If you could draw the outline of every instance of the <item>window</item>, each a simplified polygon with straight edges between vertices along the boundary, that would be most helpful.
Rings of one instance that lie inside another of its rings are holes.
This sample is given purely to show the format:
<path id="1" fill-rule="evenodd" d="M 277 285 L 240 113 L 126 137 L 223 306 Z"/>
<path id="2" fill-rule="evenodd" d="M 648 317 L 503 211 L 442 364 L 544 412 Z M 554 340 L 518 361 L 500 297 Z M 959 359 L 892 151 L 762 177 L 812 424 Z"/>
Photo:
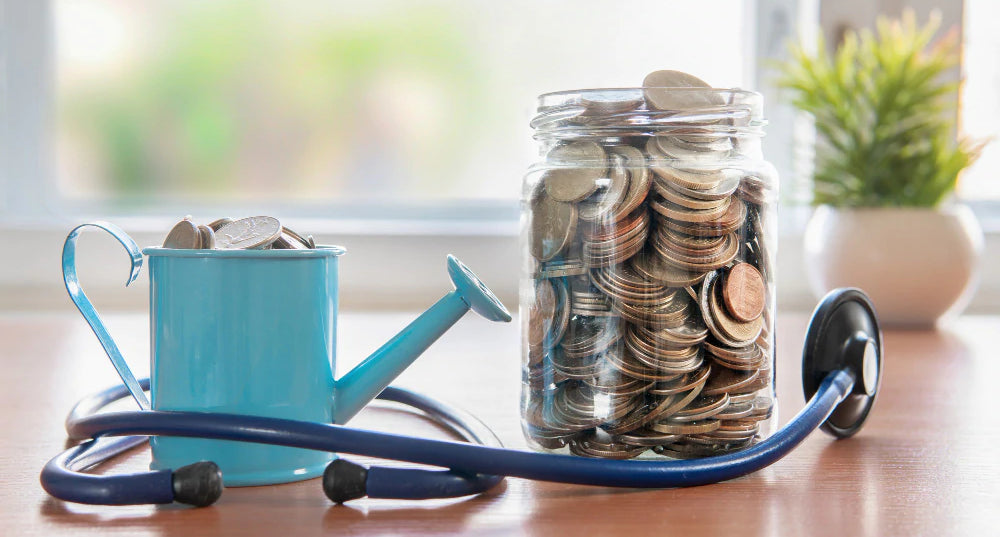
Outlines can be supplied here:
<path id="1" fill-rule="evenodd" d="M 719 0 L 695 3 L 583 0 L 574 2 L 410 1 L 234 0 L 53 0 L 54 37 L 56 193 L 71 204 L 109 204 L 118 211 L 172 209 L 198 204 L 283 203 L 302 211 L 322 214 L 328 207 L 373 212 L 421 207 L 502 206 L 513 217 L 521 175 L 535 157 L 528 121 L 538 93 L 581 87 L 638 85 L 647 71 L 668 67 L 691 71 L 717 86 L 747 86 L 749 48 L 743 1 Z"/>
<path id="2" fill-rule="evenodd" d="M 992 0 L 966 0 L 965 13 L 963 68 L 965 77 L 961 99 L 961 125 L 963 133 L 974 138 L 992 139 L 983 152 L 978 162 L 968 169 L 961 179 L 959 193 L 963 199 L 981 201 L 990 200 L 1000 206 L 1000 144 L 997 140 L 1000 136 L 1000 64 L 997 60 L 1000 56 L 1000 4 Z"/>

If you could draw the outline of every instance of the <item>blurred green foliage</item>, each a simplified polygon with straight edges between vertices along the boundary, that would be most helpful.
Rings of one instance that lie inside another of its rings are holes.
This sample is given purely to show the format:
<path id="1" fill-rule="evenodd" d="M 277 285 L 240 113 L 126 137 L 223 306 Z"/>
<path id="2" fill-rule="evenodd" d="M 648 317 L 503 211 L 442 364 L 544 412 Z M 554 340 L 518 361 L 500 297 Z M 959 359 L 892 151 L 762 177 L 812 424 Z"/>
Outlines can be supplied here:
<path id="1" fill-rule="evenodd" d="M 932 44 L 932 39 L 941 22 L 934 14 L 925 26 L 918 26 L 914 13 L 908 9 L 900 20 L 878 19 L 876 31 L 848 32 L 836 53 L 831 56 L 821 38 L 816 56 L 808 54 L 800 44 L 792 46 L 792 58 L 783 65 L 779 85 L 790 90 L 796 107 L 813 115 L 819 138 L 817 145 L 813 203 L 853 207 L 900 206 L 934 207 L 955 189 L 959 173 L 976 159 L 980 146 L 966 139 L 956 141 L 951 111 L 960 84 L 942 79 L 946 72 L 959 64 L 957 37 L 953 32 Z"/>
<path id="2" fill-rule="evenodd" d="M 301 183 L 338 168 L 328 160 L 352 151 L 365 117 L 358 117 L 359 107 L 375 105 L 365 100 L 372 80 L 387 75 L 423 77 L 447 104 L 444 139 L 417 141 L 421 157 L 441 163 L 451 156 L 450 146 L 458 145 L 477 126 L 471 110 L 483 91 L 458 17 L 440 6 L 414 4 L 336 21 L 324 32 L 319 24 L 281 25 L 275 10 L 282 7 L 279 2 L 259 0 L 226 0 L 180 3 L 165 21 L 152 55 L 134 63 L 123 73 L 97 84 L 71 85 L 60 94 L 60 118 L 76 141 L 91 155 L 107 188 L 123 198 L 157 195 L 226 194 L 268 166 L 293 173 L 269 179 L 286 191 L 312 191 Z M 448 177 L 436 176 L 432 180 L 447 184 Z"/>

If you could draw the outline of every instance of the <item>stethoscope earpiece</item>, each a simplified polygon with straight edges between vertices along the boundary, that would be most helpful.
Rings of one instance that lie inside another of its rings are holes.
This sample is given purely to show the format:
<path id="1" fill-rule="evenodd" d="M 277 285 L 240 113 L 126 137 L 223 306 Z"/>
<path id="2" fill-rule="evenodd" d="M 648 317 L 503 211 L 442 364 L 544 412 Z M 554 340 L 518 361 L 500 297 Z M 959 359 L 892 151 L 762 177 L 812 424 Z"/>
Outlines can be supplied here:
<path id="1" fill-rule="evenodd" d="M 830 372 L 843 369 L 850 371 L 854 377 L 854 389 L 835 408 L 827 420 L 822 424 L 821 429 L 837 438 L 846 438 L 856 433 L 865 421 L 876 398 L 882 374 L 882 338 L 876 313 L 872 302 L 864 292 L 855 288 L 840 288 L 832 291 L 823 298 L 813 313 L 805 340 L 802 365 L 802 383 L 805 400 L 810 399 Z"/>

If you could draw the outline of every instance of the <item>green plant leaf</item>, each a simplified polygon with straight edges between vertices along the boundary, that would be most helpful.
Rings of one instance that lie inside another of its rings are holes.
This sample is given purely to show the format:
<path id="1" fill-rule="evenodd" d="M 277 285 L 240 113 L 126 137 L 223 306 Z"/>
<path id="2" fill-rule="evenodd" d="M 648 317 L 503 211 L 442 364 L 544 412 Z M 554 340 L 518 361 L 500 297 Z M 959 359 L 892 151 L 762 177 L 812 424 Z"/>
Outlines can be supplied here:
<path id="1" fill-rule="evenodd" d="M 959 64 L 959 46 L 955 32 L 934 41 L 941 19 L 934 13 L 925 25 L 919 25 L 912 10 L 906 10 L 898 21 L 880 17 L 874 30 L 849 31 L 835 53 L 829 54 L 825 42 L 820 38 L 816 54 L 809 54 L 801 44 L 791 44 L 790 59 L 779 66 L 778 85 L 789 91 L 793 106 L 814 116 L 817 134 L 816 163 L 813 180 L 813 203 L 840 206 L 935 206 L 954 191 L 959 173 L 978 157 L 977 143 L 954 140 L 954 125 L 950 118 L 959 82 L 944 79 L 947 72 Z"/>

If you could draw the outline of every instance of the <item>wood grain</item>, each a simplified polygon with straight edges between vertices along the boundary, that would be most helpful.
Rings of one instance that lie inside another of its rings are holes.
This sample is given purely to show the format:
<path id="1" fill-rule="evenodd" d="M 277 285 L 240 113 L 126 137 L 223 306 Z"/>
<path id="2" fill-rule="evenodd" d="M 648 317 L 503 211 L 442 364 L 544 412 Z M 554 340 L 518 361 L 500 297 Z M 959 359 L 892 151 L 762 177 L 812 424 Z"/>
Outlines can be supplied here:
<path id="1" fill-rule="evenodd" d="M 117 381 L 115 373 L 81 318 L 68 315 L 0 316 L 0 427 L 6 433 L 0 445 L 0 535 L 257 535 L 380 534 L 403 535 L 471 533 L 505 535 L 525 534 L 602 535 L 694 532 L 699 535 L 995 535 L 1000 503 L 1000 468 L 995 455 L 1000 439 L 1000 421 L 995 410 L 996 381 L 1000 378 L 1000 358 L 991 342 L 1000 330 L 1000 317 L 964 317 L 940 332 L 887 332 L 885 374 L 881 395 L 866 428 L 855 438 L 839 442 L 817 432 L 788 458 L 752 476 L 717 485 L 675 490 L 625 490 L 511 480 L 481 497 L 423 502 L 364 500 L 333 507 L 322 494 L 318 480 L 280 486 L 228 489 L 216 505 L 202 510 L 175 506 L 99 507 L 68 504 L 47 497 L 38 484 L 38 471 L 64 446 L 63 417 L 78 397 Z M 456 403 L 485 419 L 509 447 L 524 447 L 518 424 L 518 381 L 517 326 L 496 326 L 468 316 L 448 333 L 398 381 Z M 361 359 L 408 322 L 410 314 L 346 314 L 341 317 L 340 372 Z M 797 364 L 807 318 L 801 315 L 781 315 L 777 333 L 780 421 L 785 422 L 803 405 Z M 148 326 L 143 316 L 110 317 L 108 325 L 138 373 L 147 370 Z M 355 422 L 356 426 L 442 437 L 442 431 L 400 409 L 366 409 Z M 148 462 L 148 452 L 142 447 L 107 470 L 142 471 Z"/>

